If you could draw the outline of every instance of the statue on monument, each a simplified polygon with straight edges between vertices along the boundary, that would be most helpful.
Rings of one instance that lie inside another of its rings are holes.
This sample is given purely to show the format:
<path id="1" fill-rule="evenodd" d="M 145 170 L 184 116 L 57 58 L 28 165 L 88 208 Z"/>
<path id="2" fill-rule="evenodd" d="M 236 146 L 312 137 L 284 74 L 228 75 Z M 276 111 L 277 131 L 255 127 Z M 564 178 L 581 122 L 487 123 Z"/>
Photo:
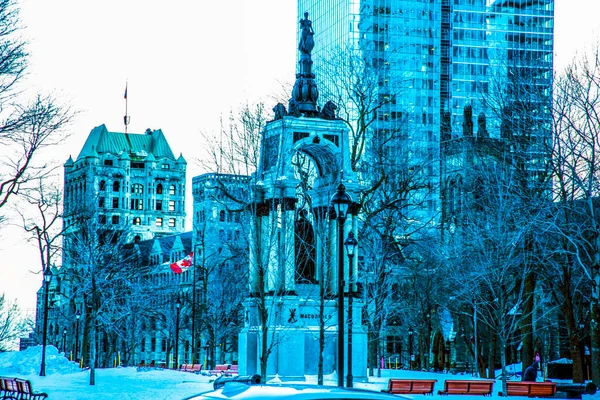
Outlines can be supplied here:
<path id="1" fill-rule="evenodd" d="M 298 49 L 304 54 L 310 54 L 314 46 L 314 37 L 313 39 L 314 32 L 312 28 L 312 24 L 308 17 L 308 12 L 304 12 L 304 19 L 300 20 L 301 32 L 301 36 Z"/>
<path id="2" fill-rule="evenodd" d="M 316 283 L 315 275 L 316 271 L 315 267 L 316 251 L 314 240 L 314 231 L 311 222 L 307 219 L 308 212 L 303 208 L 299 213 L 299 217 L 295 223 L 295 250 L 296 272 L 296 281 L 300 283 Z"/>

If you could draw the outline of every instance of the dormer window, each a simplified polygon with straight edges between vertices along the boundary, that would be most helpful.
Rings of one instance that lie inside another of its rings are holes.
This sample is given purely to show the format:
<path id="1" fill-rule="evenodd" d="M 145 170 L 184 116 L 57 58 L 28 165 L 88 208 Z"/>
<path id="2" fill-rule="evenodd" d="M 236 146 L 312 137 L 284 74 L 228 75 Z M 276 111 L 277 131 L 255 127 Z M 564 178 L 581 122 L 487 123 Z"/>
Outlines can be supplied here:
<path id="1" fill-rule="evenodd" d="M 113 160 L 107 159 L 108 160 L 104 160 L 104 165 L 107 166 L 113 166 Z"/>

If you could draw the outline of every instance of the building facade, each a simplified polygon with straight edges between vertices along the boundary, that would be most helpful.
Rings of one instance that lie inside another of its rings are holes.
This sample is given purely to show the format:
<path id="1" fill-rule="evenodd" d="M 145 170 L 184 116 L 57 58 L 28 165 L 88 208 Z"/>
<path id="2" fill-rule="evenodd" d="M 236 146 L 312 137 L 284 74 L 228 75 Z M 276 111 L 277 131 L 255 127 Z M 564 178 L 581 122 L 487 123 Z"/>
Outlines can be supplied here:
<path id="1" fill-rule="evenodd" d="M 173 276 L 167 265 L 192 252 L 191 233 L 183 234 L 185 227 L 186 162 L 183 156 L 175 157 L 162 131 L 149 129 L 143 134 L 111 132 L 102 124 L 91 131 L 77 159 L 69 158 L 64 167 L 64 201 L 62 266 L 52 268 L 52 280 L 49 286 L 49 342 L 76 359 L 83 359 L 87 363 L 91 353 L 90 329 L 91 319 L 98 327 L 95 343 L 96 365 L 109 366 L 117 359 L 117 354 L 130 362 L 148 357 L 160 361 L 160 350 L 166 351 L 168 346 L 152 345 L 163 341 L 164 335 L 155 334 L 156 322 L 141 326 L 145 314 L 141 311 L 135 315 L 142 320 L 125 319 L 126 306 L 138 307 L 146 294 L 157 292 L 144 290 L 144 284 L 160 282 L 176 295 L 183 282 L 179 279 L 166 285 L 159 269 L 165 269 Z M 38 293 L 37 332 L 42 332 L 43 286 Z M 149 342 L 143 346 L 136 340 L 124 336 L 139 331 L 125 328 L 135 326 L 142 334 L 138 337 Z M 163 294 L 146 298 L 146 304 L 154 304 L 164 298 Z M 114 329 L 127 320 L 128 324 L 122 325 L 121 335 Z"/>
<path id="2" fill-rule="evenodd" d="M 79 155 L 74 162 L 71 158 L 65 163 L 64 202 L 64 222 L 66 227 L 72 225 L 77 216 L 93 214 L 98 224 L 108 229 L 126 229 L 131 240 L 146 240 L 154 237 L 179 233 L 185 230 L 185 209 L 186 171 L 187 163 L 182 155 L 175 157 L 161 130 L 147 130 L 145 134 L 129 134 L 108 131 L 105 125 L 101 125 L 91 131 Z"/>
<path id="3" fill-rule="evenodd" d="M 373 130 L 373 139 L 390 131 L 400 132 L 388 143 L 396 154 L 404 154 L 398 160 L 439 160 L 442 136 L 457 137 L 462 136 L 463 112 L 465 106 L 470 106 L 475 117 L 485 113 L 487 117 L 487 128 L 489 137 L 500 137 L 506 129 L 506 121 L 519 115 L 520 127 L 540 139 L 531 148 L 531 160 L 548 157 L 541 146 L 551 138 L 549 109 L 553 66 L 553 41 L 554 1 L 497 0 L 298 0 L 298 15 L 308 12 L 318 33 L 312 58 L 327 60 L 343 48 L 361 55 L 377 77 L 380 103 Z M 422 211 L 431 215 L 438 214 L 441 206 L 439 189 L 421 195 L 426 198 Z M 436 187 L 440 176 L 439 162 L 423 162 L 425 173 Z M 335 84 L 339 76 L 321 76 L 320 88 Z"/>

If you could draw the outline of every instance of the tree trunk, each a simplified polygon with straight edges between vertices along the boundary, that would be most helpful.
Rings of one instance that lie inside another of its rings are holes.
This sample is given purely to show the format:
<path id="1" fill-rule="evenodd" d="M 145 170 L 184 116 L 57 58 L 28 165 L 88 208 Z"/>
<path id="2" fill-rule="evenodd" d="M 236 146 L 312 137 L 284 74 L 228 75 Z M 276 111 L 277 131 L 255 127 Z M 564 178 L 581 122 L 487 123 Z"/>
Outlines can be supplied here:
<path id="1" fill-rule="evenodd" d="M 591 306 L 591 331 L 590 335 L 591 343 L 591 379 L 596 385 L 600 385 L 600 327 L 598 323 L 600 316 L 597 293 L 598 295 L 598 279 L 600 275 L 596 272 L 595 283 L 596 285 L 593 292 Z"/>
<path id="2" fill-rule="evenodd" d="M 522 343 L 521 358 L 523 369 L 532 364 L 534 359 L 534 350 L 533 345 L 534 341 L 533 336 L 533 312 L 534 302 L 533 295 L 535 287 L 535 280 L 532 272 L 525 277 L 524 287 L 525 299 L 523 306 L 523 318 L 521 326 L 521 339 Z"/>
<path id="3" fill-rule="evenodd" d="M 89 365 L 90 369 L 89 384 L 91 385 L 95 385 L 95 375 L 96 353 L 96 327 L 94 322 L 92 321 L 90 325 L 90 354 Z"/>

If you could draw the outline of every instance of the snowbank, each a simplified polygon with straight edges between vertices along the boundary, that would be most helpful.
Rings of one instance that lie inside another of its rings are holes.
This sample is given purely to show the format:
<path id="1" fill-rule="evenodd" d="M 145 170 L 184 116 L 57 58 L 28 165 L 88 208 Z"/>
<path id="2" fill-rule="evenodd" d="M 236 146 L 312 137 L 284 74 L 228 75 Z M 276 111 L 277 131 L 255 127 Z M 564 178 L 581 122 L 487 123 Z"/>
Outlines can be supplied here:
<path id="1" fill-rule="evenodd" d="M 5 375 L 13 376 L 14 375 L 31 375 L 39 373 L 41 365 L 41 354 L 42 346 L 32 346 L 23 351 L 17 351 L 0 353 L 0 367 Z M 64 355 L 64 353 L 59 353 L 56 347 L 50 345 L 46 347 L 46 366 L 45 370 L 47 375 L 58 374 L 67 374 L 81 371 L 77 363 L 69 361 Z"/>

